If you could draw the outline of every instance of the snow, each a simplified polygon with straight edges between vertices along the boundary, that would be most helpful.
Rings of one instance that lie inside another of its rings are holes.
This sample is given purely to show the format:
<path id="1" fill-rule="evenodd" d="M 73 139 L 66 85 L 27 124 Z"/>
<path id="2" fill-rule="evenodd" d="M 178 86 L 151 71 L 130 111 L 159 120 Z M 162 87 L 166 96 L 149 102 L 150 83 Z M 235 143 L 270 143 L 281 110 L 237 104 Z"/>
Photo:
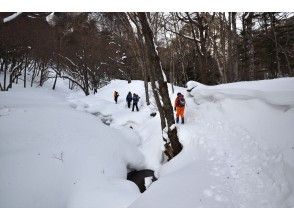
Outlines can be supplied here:
<path id="1" fill-rule="evenodd" d="M 151 105 L 147 106 L 145 102 L 144 82 L 135 80 L 130 83 L 122 80 L 113 80 L 94 95 L 86 96 L 80 91 L 70 91 L 66 89 L 67 81 L 59 80 L 56 92 L 46 88 L 29 88 L 23 89 L 17 86 L 8 92 L 0 93 L 0 185 L 0 207 L 294 207 L 294 138 L 293 134 L 294 122 L 294 78 L 233 83 L 214 86 L 207 86 L 194 81 L 187 84 L 188 89 L 195 87 L 190 93 L 184 88 L 175 86 L 175 93 L 170 95 L 173 102 L 178 92 L 184 93 L 187 105 L 184 125 L 180 124 L 171 125 L 170 129 L 177 128 L 180 141 L 184 147 L 180 154 L 167 163 L 162 157 L 163 145 L 159 114 L 151 118 L 150 113 L 156 111 L 155 101 L 150 91 Z M 135 184 L 125 179 L 129 169 L 153 169 L 158 180 L 152 183 L 151 178 L 145 178 L 146 191 L 141 195 Z M 129 91 L 136 93 L 141 97 L 139 103 L 139 112 L 133 112 L 127 108 L 125 98 Z M 113 101 L 113 90 L 119 91 L 118 105 Z"/>
<path id="2" fill-rule="evenodd" d="M 3 19 L 3 23 L 5 23 L 13 20 L 21 14 L 23 13 L 21 12 L 16 12 L 18 13 L 13 13 L 13 14 Z"/>
<path id="3" fill-rule="evenodd" d="M 174 124 L 170 126 L 170 130 L 174 130 L 176 127 L 176 125 Z"/>
<path id="4" fill-rule="evenodd" d="M 46 21 L 47 21 L 49 25 L 54 26 L 56 25 L 56 22 L 54 20 L 54 15 L 55 17 L 54 12 L 53 12 L 51 13 L 47 16 L 46 17 Z"/>
<path id="5" fill-rule="evenodd" d="M 63 95 L 50 90 L 38 88 L 24 88 L 15 87 L 12 91 L 0 93 L 0 125 L 1 142 L 0 153 L 0 183 L 0 207 L 125 207 L 141 193 L 135 184 L 126 180 L 127 168 L 139 168 L 144 159 L 137 146 L 124 137 L 118 130 L 109 127 L 97 120 L 95 116 L 71 108 Z"/>
<path id="6" fill-rule="evenodd" d="M 152 178 L 154 177 L 146 177 L 144 180 L 145 184 L 144 184 L 147 190 L 148 187 L 149 189 L 149 187 L 152 183 Z"/>
<path id="7" fill-rule="evenodd" d="M 136 144 L 145 157 L 144 167 L 147 169 L 158 170 L 161 165 L 160 162 L 162 159 L 162 143 L 161 130 L 159 122 L 159 116 L 157 113 L 156 117 L 151 117 L 150 113 L 154 112 L 155 100 L 151 100 L 152 104 L 150 106 L 146 106 L 144 86 L 144 82 L 142 81 L 133 80 L 130 84 L 126 81 L 118 80 L 113 80 L 110 84 L 98 90 L 97 95 L 85 97 L 80 93 L 76 94 L 74 93 L 69 96 L 68 100 L 74 108 L 81 111 L 85 111 L 92 114 L 96 114 L 102 120 L 106 120 L 111 121 L 110 126 L 120 130 L 122 134 L 132 142 Z M 139 112 L 133 112 L 127 108 L 126 97 L 129 91 L 138 94 L 140 98 L 138 104 Z M 113 92 L 115 89 L 120 95 L 118 99 L 118 104 L 115 104 L 113 97 Z"/>
<path id="8" fill-rule="evenodd" d="M 294 116 L 293 106 L 294 88 L 294 78 L 288 78 L 282 79 L 235 83 L 216 86 L 206 86 L 196 82 L 188 82 L 188 88 L 198 85 L 187 96 L 186 125 L 177 125 L 180 140 L 184 147 L 183 151 L 175 158 L 168 163 L 164 164 L 159 171 L 159 180 L 152 184 L 148 190 L 131 205 L 131 207 L 294 207 L 294 190 L 294 138 L 293 134 Z M 179 92 L 185 93 L 184 89 L 176 88 L 175 94 Z"/>

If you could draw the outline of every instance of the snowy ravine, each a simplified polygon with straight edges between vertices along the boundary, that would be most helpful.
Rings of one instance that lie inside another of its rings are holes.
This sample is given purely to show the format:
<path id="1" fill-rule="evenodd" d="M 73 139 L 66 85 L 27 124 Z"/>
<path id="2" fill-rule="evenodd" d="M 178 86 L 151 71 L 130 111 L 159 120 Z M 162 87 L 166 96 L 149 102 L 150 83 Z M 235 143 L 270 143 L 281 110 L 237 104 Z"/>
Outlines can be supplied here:
<path id="1" fill-rule="evenodd" d="M 72 109 L 61 91 L 54 91 L 44 88 L 21 88 L 15 87 L 12 91 L 0 93 L 0 203 L 0 207 L 126 207 L 141 194 L 134 183 L 126 180 L 128 167 L 140 168 L 144 158 L 136 146 L 116 129 L 111 128 L 98 121 L 95 116 Z"/>
<path id="2" fill-rule="evenodd" d="M 43 88 L 13 88 L 10 92 L 0 93 L 0 182 L 0 207 L 294 207 L 294 78 L 244 82 L 212 86 L 207 86 L 194 82 L 187 83 L 189 88 L 196 86 L 189 94 L 185 88 L 175 87 L 175 93 L 170 95 L 173 103 L 177 92 L 182 92 L 187 100 L 185 125 L 177 125 L 180 140 L 184 147 L 182 152 L 170 162 L 162 164 L 162 143 L 159 116 L 151 117 L 150 114 L 156 110 L 154 104 L 146 107 L 143 81 L 133 81 L 129 84 L 121 80 L 114 80 L 108 85 L 98 90 L 98 94 L 85 97 L 81 91 L 68 91 L 60 80 L 56 92 Z M 151 185 L 142 195 L 135 184 L 126 180 L 127 168 L 152 169 L 159 179 Z M 137 93 L 141 98 L 139 104 L 140 112 L 134 112 L 127 108 L 125 98 L 129 91 Z M 113 101 L 113 90 L 120 93 L 118 104 Z M 110 126 L 104 125 L 102 121 Z"/>

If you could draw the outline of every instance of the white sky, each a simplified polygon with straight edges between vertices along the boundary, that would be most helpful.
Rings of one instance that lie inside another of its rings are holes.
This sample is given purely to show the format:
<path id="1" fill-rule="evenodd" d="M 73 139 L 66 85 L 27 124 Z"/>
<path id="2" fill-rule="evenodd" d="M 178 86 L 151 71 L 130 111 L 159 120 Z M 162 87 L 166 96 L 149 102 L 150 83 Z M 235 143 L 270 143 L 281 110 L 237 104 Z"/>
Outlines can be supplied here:
<path id="1" fill-rule="evenodd" d="M 198 0 L 105 0 L 68 0 L 64 1 L 56 0 L 7 0 L 0 0 L 1 10 L 2 12 L 29 11 L 70 11 L 74 12 L 89 11 L 93 12 L 102 11 L 114 12 L 121 11 L 150 11 L 154 12 L 158 11 L 162 11 L 166 12 L 170 11 L 174 12 L 179 11 L 226 11 L 224 12 L 233 11 L 239 11 L 237 12 L 246 11 L 294 11 L 294 6 L 293 1 L 289 0 L 270 1 L 268 0 Z"/>

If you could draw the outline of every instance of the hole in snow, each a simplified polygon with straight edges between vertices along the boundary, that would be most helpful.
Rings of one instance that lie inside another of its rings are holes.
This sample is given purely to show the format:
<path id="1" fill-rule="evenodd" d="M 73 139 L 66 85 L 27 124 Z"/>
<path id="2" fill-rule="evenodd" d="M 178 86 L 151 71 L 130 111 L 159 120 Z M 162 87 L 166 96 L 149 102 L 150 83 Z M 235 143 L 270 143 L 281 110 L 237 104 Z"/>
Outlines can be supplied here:
<path id="1" fill-rule="evenodd" d="M 147 188 L 152 184 L 152 182 L 156 181 L 158 179 L 154 176 L 154 172 L 153 170 L 146 169 L 142 170 L 138 170 L 140 171 L 134 170 L 128 173 L 127 178 L 127 180 L 134 182 L 138 187 L 141 193 L 143 193 L 146 189 Z"/>

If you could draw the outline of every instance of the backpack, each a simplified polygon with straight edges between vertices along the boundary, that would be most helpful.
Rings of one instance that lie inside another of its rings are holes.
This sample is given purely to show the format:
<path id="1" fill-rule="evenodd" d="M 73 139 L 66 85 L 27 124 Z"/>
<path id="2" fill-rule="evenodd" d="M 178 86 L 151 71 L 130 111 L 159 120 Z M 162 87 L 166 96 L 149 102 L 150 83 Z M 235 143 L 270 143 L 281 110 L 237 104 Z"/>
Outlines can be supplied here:
<path id="1" fill-rule="evenodd" d="M 137 103 L 139 100 L 139 96 L 138 95 L 134 95 L 133 98 L 133 102 Z"/>
<path id="2" fill-rule="evenodd" d="M 177 106 L 182 107 L 186 106 L 185 105 L 185 100 L 183 96 L 179 97 L 179 98 L 177 102 Z"/>

